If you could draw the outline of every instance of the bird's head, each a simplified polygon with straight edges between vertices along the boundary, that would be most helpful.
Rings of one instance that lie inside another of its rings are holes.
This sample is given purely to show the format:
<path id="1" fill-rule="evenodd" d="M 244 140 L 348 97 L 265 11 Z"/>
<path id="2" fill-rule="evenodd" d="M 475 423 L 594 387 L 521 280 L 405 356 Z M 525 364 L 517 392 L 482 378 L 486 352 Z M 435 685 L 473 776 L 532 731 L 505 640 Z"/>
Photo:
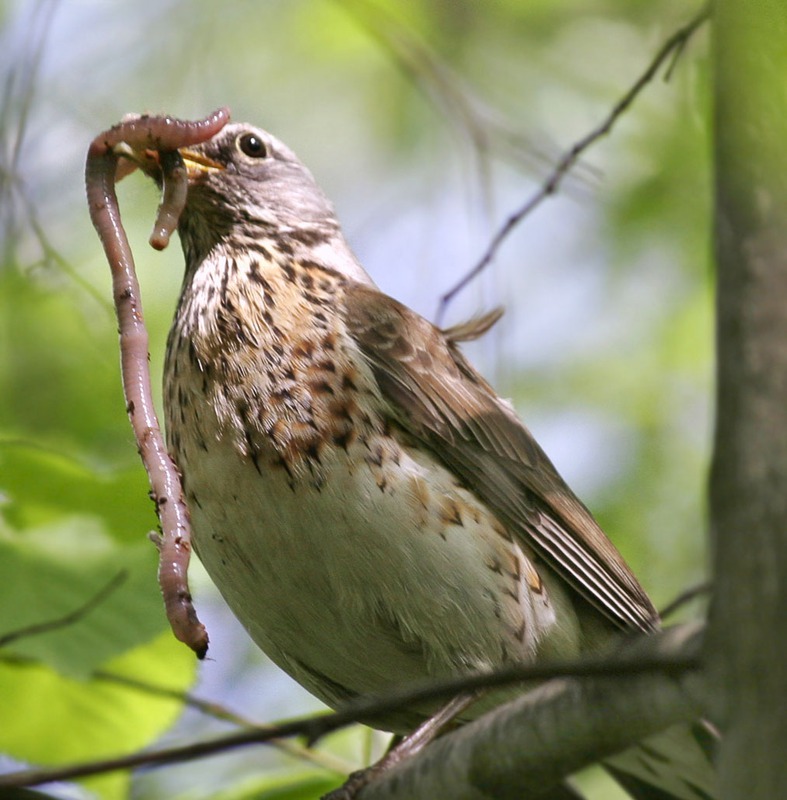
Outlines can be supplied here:
<path id="1" fill-rule="evenodd" d="M 369 284 L 373 283 L 347 245 L 331 204 L 308 170 L 291 149 L 267 131 L 245 123 L 227 125 L 210 140 L 180 150 L 188 174 L 188 195 L 178 226 L 188 270 L 214 255 L 242 253 L 266 242 L 283 245 L 278 249 L 296 259 L 307 259 L 339 272 L 354 280 Z M 136 166 L 161 184 L 162 175 L 158 153 L 148 150 L 129 150 L 122 153 Z M 127 174 L 129 170 L 123 168 L 119 175 Z"/>
<path id="2" fill-rule="evenodd" d="M 306 167 L 288 147 L 268 132 L 244 123 L 228 124 L 221 132 L 206 142 L 180 151 L 188 170 L 189 182 L 188 212 L 193 215 L 215 215 L 228 218 L 228 224 L 283 228 L 309 226 L 335 228 L 337 224 L 333 208 Z"/>

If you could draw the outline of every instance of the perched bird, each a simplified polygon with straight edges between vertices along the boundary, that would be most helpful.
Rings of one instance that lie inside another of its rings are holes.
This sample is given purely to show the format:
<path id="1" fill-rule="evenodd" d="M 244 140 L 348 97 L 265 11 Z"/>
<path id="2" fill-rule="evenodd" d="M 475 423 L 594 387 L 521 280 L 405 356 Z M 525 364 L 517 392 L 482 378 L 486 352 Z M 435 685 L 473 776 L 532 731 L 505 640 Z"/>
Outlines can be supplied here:
<path id="1" fill-rule="evenodd" d="M 553 657 L 568 658 L 602 647 L 616 632 L 651 632 L 659 626 L 658 614 L 627 565 L 514 412 L 464 358 L 456 343 L 481 331 L 491 320 L 446 333 L 376 288 L 347 245 L 330 203 L 294 153 L 269 133 L 245 124 L 230 124 L 211 141 L 181 152 L 189 171 L 188 201 L 178 227 L 186 262 L 185 280 L 167 346 L 164 395 L 168 446 L 181 471 L 192 516 L 196 551 L 229 605 L 255 641 L 272 660 L 328 705 L 414 681 Z M 637 796 L 707 799 L 706 773 L 685 780 L 671 774 L 670 757 L 656 752 L 644 773 L 667 772 L 673 790 Z M 431 710 L 419 708 L 378 721 L 381 727 L 401 733 L 412 730 Z"/>

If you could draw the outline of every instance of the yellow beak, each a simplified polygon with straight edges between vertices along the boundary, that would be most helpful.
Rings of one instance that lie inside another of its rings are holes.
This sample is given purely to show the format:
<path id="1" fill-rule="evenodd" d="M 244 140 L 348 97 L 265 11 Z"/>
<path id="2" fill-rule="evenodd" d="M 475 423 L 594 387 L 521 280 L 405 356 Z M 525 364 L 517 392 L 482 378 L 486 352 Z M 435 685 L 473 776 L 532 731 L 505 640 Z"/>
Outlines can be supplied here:
<path id="1" fill-rule="evenodd" d="M 223 165 L 201 154 L 183 147 L 179 152 L 187 169 L 189 179 L 195 178 L 202 174 L 225 170 Z"/>

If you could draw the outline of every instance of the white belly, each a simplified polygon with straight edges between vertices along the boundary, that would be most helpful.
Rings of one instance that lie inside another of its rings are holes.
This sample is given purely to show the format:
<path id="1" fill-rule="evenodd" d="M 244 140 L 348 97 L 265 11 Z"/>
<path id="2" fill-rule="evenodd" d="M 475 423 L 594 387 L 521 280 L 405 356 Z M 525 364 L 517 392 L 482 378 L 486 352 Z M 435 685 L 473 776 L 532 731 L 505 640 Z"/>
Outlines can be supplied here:
<path id="1" fill-rule="evenodd" d="M 532 660 L 547 633 L 566 640 L 565 618 L 556 627 L 555 606 L 570 606 L 541 565 L 538 576 L 519 546 L 510 540 L 497 522 L 429 456 L 403 448 L 397 453 L 398 469 L 388 459 L 378 466 L 361 461 L 350 469 L 355 453 L 334 449 L 321 461 L 327 477 L 320 487 L 305 479 L 292 488 L 284 470 L 262 467 L 262 474 L 227 440 L 209 443 L 209 451 L 183 465 L 192 506 L 196 549 L 216 585 L 257 644 L 286 671 L 331 705 L 350 696 L 428 677 L 490 667 L 511 660 Z M 569 625 L 567 645 L 574 650 L 575 631 Z"/>

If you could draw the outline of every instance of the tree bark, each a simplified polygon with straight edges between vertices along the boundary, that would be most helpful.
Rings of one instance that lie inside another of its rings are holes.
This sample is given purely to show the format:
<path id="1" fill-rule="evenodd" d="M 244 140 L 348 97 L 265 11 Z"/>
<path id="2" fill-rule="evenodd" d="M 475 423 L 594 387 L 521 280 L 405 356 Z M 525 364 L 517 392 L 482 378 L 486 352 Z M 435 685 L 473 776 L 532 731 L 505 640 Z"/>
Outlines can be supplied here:
<path id="1" fill-rule="evenodd" d="M 787 743 L 787 638 L 784 634 L 787 603 L 787 5 L 781 0 L 719 0 L 714 4 L 715 194 L 715 246 L 718 271 L 717 302 L 717 415 L 710 493 L 715 585 L 707 647 L 712 715 L 724 733 L 719 762 L 722 797 L 764 800 L 784 796 Z"/>
<path id="2" fill-rule="evenodd" d="M 667 668 L 627 674 L 610 669 L 609 675 L 571 679 L 554 679 L 434 742 L 419 753 L 387 771 L 360 792 L 359 800 L 430 800 L 439 796 L 458 800 L 521 800 L 528 797 L 571 797 L 566 789 L 556 791 L 564 778 L 579 769 L 613 755 L 651 735 L 677 723 L 694 721 L 702 712 L 696 701 L 698 676 L 692 671 L 674 673 Z M 659 656 L 668 661 L 696 655 L 701 628 L 695 625 L 683 625 L 627 644 L 624 657 L 628 663 Z"/>

